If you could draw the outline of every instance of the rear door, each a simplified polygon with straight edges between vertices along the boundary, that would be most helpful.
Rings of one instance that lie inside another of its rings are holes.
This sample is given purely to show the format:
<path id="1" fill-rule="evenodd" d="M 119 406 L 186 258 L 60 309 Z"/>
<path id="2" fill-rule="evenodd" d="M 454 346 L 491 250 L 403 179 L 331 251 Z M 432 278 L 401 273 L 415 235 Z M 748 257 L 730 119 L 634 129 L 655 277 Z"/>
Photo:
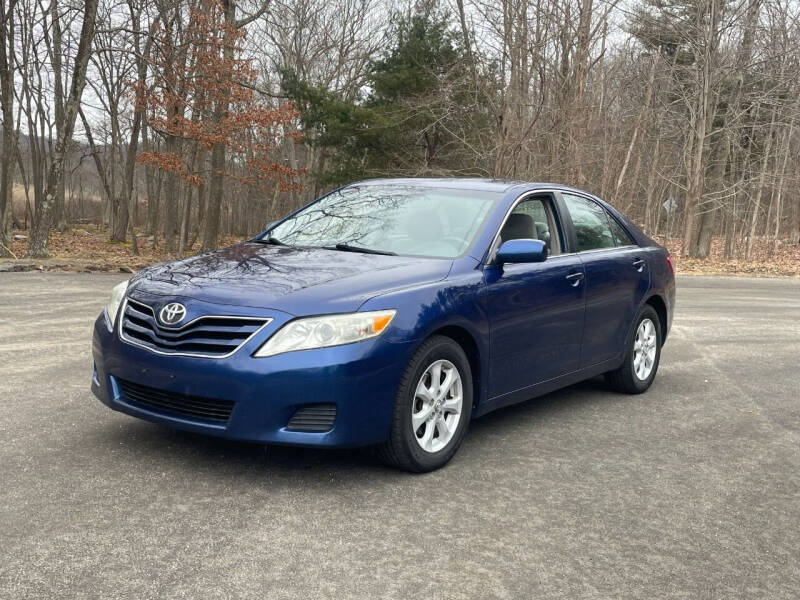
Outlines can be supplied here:
<path id="1" fill-rule="evenodd" d="M 490 262 L 484 269 L 485 286 L 481 295 L 490 324 L 490 397 L 497 397 L 576 370 L 579 362 L 584 314 L 583 264 L 577 255 L 565 252 L 563 229 L 554 210 L 554 197 L 548 194 L 539 194 L 521 199 L 510 213 L 492 249 L 492 255 L 503 241 L 531 238 L 544 240 L 549 248 L 549 257 L 542 263 L 497 265 Z"/>
<path id="2" fill-rule="evenodd" d="M 572 244 L 583 264 L 585 273 L 586 301 L 585 321 L 581 349 L 580 368 L 586 367 L 618 357 L 622 351 L 636 311 L 649 287 L 649 272 L 645 254 L 621 224 L 598 203 L 589 197 L 571 193 L 562 192 L 561 196 L 572 226 Z"/>

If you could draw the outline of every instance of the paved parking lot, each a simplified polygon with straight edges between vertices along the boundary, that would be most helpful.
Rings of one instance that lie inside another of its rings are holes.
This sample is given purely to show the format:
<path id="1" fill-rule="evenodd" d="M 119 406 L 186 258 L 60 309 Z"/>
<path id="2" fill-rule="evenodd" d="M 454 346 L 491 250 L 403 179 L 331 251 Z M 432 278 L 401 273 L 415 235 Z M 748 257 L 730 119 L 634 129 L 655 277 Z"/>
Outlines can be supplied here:
<path id="1" fill-rule="evenodd" d="M 615 395 L 597 379 L 476 420 L 453 464 L 440 472 L 416 476 L 388 470 L 363 452 L 302 450 L 232 443 L 173 431 L 113 412 L 96 401 L 89 391 L 91 324 L 119 275 L 21 273 L 0 275 L 0 598 L 606 598 L 799 598 L 800 586 L 800 281 L 686 277 L 679 280 L 679 310 L 653 389 L 639 398 Z"/>

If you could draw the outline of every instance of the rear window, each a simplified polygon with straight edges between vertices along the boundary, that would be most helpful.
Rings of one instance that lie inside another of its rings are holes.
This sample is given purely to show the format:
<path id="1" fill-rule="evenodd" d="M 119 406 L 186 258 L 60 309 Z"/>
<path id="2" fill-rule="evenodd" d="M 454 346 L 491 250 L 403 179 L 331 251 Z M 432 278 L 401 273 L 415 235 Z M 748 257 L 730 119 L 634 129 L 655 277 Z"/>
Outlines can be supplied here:
<path id="1" fill-rule="evenodd" d="M 609 214 L 608 217 L 613 235 L 617 246 L 622 246 L 635 245 L 635 243 L 627 231 L 614 217 Z"/>

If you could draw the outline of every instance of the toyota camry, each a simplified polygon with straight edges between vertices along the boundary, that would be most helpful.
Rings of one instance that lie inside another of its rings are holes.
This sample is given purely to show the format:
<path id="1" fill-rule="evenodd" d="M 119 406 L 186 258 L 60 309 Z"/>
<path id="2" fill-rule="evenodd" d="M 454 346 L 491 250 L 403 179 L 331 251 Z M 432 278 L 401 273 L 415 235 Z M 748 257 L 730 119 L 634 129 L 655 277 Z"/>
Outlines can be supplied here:
<path id="1" fill-rule="evenodd" d="M 337 189 L 274 224 L 252 239 L 218 251 L 150 267 L 115 287 L 94 328 L 92 391 L 111 408 L 139 418 L 185 430 L 251 442 L 324 447 L 373 446 L 385 462 L 415 473 L 445 466 L 459 448 L 472 418 L 603 373 L 613 390 L 634 394 L 647 391 L 656 376 L 662 347 L 670 329 L 675 299 L 674 269 L 668 253 L 610 205 L 586 192 L 559 185 L 467 179 L 385 179 L 360 182 Z"/>

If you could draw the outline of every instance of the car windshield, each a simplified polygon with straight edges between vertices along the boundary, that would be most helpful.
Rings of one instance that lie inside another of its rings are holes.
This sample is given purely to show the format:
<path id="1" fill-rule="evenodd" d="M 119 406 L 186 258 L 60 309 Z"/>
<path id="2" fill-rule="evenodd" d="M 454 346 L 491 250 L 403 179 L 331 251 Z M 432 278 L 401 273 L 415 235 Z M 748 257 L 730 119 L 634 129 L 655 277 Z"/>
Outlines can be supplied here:
<path id="1" fill-rule="evenodd" d="M 367 185 L 347 187 L 334 192 L 295 214 L 269 231 L 264 238 L 276 243 L 300 246 L 327 247 L 353 251 L 366 250 L 402 255 L 454 258 L 460 256 L 470 247 L 493 205 L 501 197 L 500 193 L 412 186 Z"/>

